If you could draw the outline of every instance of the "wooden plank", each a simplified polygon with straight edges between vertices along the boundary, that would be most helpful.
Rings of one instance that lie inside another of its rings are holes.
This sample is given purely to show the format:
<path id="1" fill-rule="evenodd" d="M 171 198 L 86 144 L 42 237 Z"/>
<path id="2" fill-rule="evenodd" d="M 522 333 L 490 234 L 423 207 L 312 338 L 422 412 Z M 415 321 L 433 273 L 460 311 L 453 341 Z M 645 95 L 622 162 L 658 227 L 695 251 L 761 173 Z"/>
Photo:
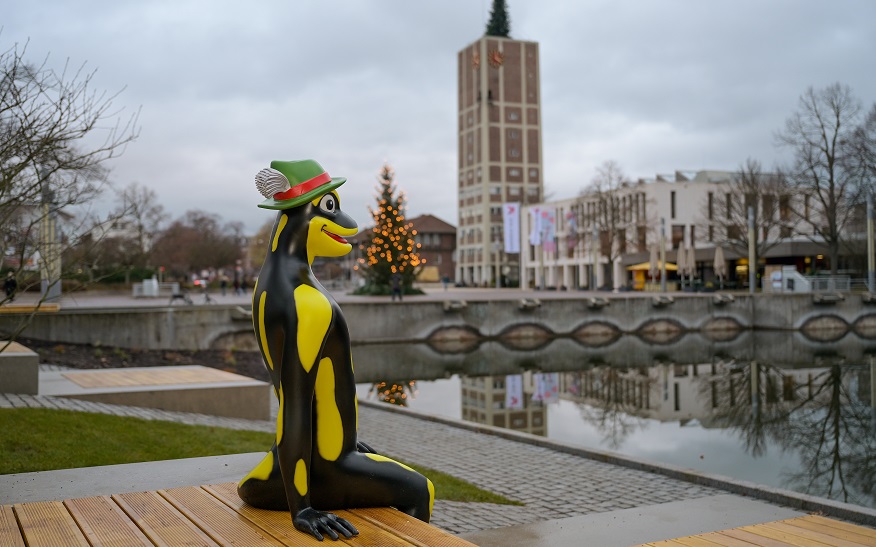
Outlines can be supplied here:
<path id="1" fill-rule="evenodd" d="M 782 541 L 800 547 L 823 547 L 827 546 L 832 547 L 830 544 L 815 540 L 804 538 L 799 535 L 780 530 L 775 529 L 763 524 L 741 527 L 738 530 L 752 533 L 762 537 Z"/>
<path id="2" fill-rule="evenodd" d="M 325 546 L 326 544 L 307 534 L 301 532 L 294 528 L 290 515 L 285 511 L 273 511 L 254 508 L 244 503 L 236 493 L 236 484 L 232 483 L 204 486 L 204 490 L 266 532 L 285 545 L 306 547 Z M 358 536 L 350 541 L 359 541 Z M 360 529 L 360 536 L 364 532 Z M 345 541 L 342 536 L 341 541 Z"/>
<path id="3" fill-rule="evenodd" d="M 248 520 L 199 487 L 187 487 L 157 491 L 160 495 L 219 544 L 223 545 L 270 546 L 283 545 L 270 535 L 262 531 Z"/>
<path id="4" fill-rule="evenodd" d="M 134 493 L 113 495 L 112 498 L 150 539 L 157 544 L 200 546 L 214 546 L 218 545 L 155 492 L 140 492 Z"/>
<path id="5" fill-rule="evenodd" d="M 700 534 L 695 536 L 691 536 L 680 538 L 673 540 L 679 543 L 677 544 L 687 547 L 714 547 L 722 545 L 709 540 L 703 538 Z"/>
<path id="6" fill-rule="evenodd" d="M 23 538 L 13 511 L 12 507 L 8 505 L 4 505 L 0 507 L 0 545 L 14 547 L 24 547 L 25 545 Z"/>
<path id="7" fill-rule="evenodd" d="M 124 547 L 134 545 L 154 545 L 149 540 L 118 506 L 107 496 L 65 500 L 63 503 L 77 523 L 90 543 L 107 547 Z"/>
<path id="8" fill-rule="evenodd" d="M 794 544 L 779 540 L 766 537 L 741 529 L 730 529 L 719 532 L 719 534 L 726 535 L 732 538 L 750 542 L 750 543 L 759 547 L 794 547 Z"/>
<path id="9" fill-rule="evenodd" d="M 780 521 L 789 525 L 820 533 L 825 534 L 833 538 L 838 538 L 844 541 L 848 541 L 862 545 L 871 545 L 876 544 L 876 537 L 869 536 L 858 532 L 829 526 L 808 520 L 804 517 Z"/>
<path id="10" fill-rule="evenodd" d="M 197 383 L 221 383 L 247 381 L 252 379 L 232 373 L 203 366 L 191 366 L 187 367 L 156 367 L 148 369 L 97 370 L 89 371 L 67 372 L 61 374 L 69 380 L 84 388 L 130 387 L 139 386 L 167 385 Z"/>
<path id="11" fill-rule="evenodd" d="M 846 540 L 834 535 L 826 534 L 822 532 L 809 530 L 804 528 L 795 526 L 785 521 L 774 522 L 766 523 L 761 526 L 774 530 L 798 536 L 808 541 L 813 541 L 818 542 L 835 547 L 859 547 L 864 544 L 859 542 Z"/>
<path id="12" fill-rule="evenodd" d="M 679 542 L 682 539 L 687 539 L 685 538 L 676 538 L 678 539 L 663 540 L 655 542 L 640 545 L 635 547 L 685 547 L 687 544 Z"/>
<path id="13" fill-rule="evenodd" d="M 853 524 L 828 518 L 818 515 L 809 515 L 792 520 L 816 524 L 830 528 L 846 531 L 861 535 L 871 539 L 871 544 L 876 544 L 876 530 Z"/>
<path id="14" fill-rule="evenodd" d="M 85 537 L 72 517 L 61 502 L 55 501 L 51 502 L 38 502 L 13 505 L 13 509 L 21 528 L 25 541 L 29 547 L 57 547 L 61 545 L 68 546 L 78 545 L 87 547 L 89 545 Z"/>
<path id="15" fill-rule="evenodd" d="M 341 510 L 337 511 L 331 511 L 336 515 L 349 521 L 359 531 L 359 535 L 355 537 L 354 544 L 358 546 L 380 547 L 384 546 L 389 547 L 404 547 L 409 546 L 424 547 L 428 547 L 419 542 L 412 542 L 407 538 L 401 537 L 393 530 L 387 530 L 358 515 L 354 511 Z"/>
<path id="16" fill-rule="evenodd" d="M 432 546 L 453 547 L 461 547 L 474 546 L 474 544 L 462 539 L 396 510 L 388 508 L 361 508 L 352 511 L 384 529 L 391 530 L 410 541 Z"/>
<path id="17" fill-rule="evenodd" d="M 720 532 L 702 534 L 698 536 L 725 547 L 751 547 L 757 544 L 754 543 L 726 535 Z"/>

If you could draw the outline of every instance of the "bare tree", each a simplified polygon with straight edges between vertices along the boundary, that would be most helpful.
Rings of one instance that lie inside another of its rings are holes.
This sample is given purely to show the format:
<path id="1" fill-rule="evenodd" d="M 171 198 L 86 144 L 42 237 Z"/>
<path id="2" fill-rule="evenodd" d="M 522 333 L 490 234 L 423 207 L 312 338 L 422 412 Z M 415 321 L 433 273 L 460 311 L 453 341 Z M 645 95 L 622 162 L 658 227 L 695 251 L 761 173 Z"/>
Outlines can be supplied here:
<path id="1" fill-rule="evenodd" d="M 593 202 L 594 206 L 590 208 L 590 213 L 585 215 L 585 224 L 592 227 L 595 223 L 599 234 L 600 242 L 600 254 L 607 257 L 610 264 L 614 264 L 627 250 L 627 244 L 632 234 L 628 234 L 627 226 L 631 219 L 627 217 L 628 210 L 623 205 L 623 199 L 628 194 L 625 190 L 630 184 L 629 180 L 623 172 L 618 163 L 612 160 L 607 160 L 598 167 L 596 176 L 592 179 L 591 184 L 581 193 L 585 200 Z"/>
<path id="2" fill-rule="evenodd" d="M 753 210 L 755 232 L 754 236 L 755 263 L 783 239 L 793 235 L 797 221 L 792 212 L 792 190 L 782 172 L 764 173 L 759 161 L 749 157 L 724 187 L 724 194 L 711 193 L 702 207 L 703 221 L 712 241 L 719 245 L 733 249 L 743 256 L 747 256 L 749 251 L 749 227 L 748 208 Z"/>
<path id="3" fill-rule="evenodd" d="M 154 243 L 153 258 L 155 262 L 168 268 L 171 274 L 181 276 L 207 269 L 217 269 L 234 265 L 242 256 L 242 249 L 239 234 L 240 225 L 235 223 L 221 224 L 218 216 L 201 211 L 189 211 L 181 218 L 171 223 L 169 227 L 158 235 Z"/>
<path id="4" fill-rule="evenodd" d="M 837 83 L 822 89 L 809 88 L 800 98 L 799 109 L 788 118 L 782 131 L 776 135 L 778 143 L 791 149 L 794 155 L 794 163 L 788 174 L 789 181 L 803 196 L 796 201 L 795 214 L 807 226 L 813 240 L 823 243 L 830 261 L 831 275 L 838 272 L 841 247 L 854 223 L 860 219 L 862 201 L 868 186 L 855 146 L 855 132 L 863 125 L 862 107 L 848 86 Z"/>
<path id="5" fill-rule="evenodd" d="M 93 90 L 94 71 L 87 72 L 84 65 L 74 70 L 67 65 L 59 72 L 49 67 L 47 57 L 40 65 L 25 61 L 27 45 L 16 45 L 0 54 L 0 226 L 4 227 L 2 245 L 3 267 L 18 275 L 32 257 L 41 255 L 44 262 L 49 263 L 47 256 L 60 256 L 66 247 L 79 244 L 82 236 L 94 227 L 93 217 L 83 214 L 71 215 L 73 207 L 91 202 L 102 190 L 107 181 L 107 161 L 120 155 L 128 144 L 138 137 L 137 113 L 124 117 L 114 103 L 118 95 Z M 52 281 L 58 283 L 62 272 L 53 272 Z M 61 223 L 66 226 L 58 238 Z"/>
<path id="6" fill-rule="evenodd" d="M 119 214 L 121 222 L 129 229 L 127 240 L 131 246 L 132 264 L 139 266 L 148 266 L 150 252 L 153 238 L 160 230 L 168 216 L 165 212 L 163 207 L 158 201 L 157 194 L 151 189 L 136 183 L 132 183 L 117 193 L 119 201 Z"/>

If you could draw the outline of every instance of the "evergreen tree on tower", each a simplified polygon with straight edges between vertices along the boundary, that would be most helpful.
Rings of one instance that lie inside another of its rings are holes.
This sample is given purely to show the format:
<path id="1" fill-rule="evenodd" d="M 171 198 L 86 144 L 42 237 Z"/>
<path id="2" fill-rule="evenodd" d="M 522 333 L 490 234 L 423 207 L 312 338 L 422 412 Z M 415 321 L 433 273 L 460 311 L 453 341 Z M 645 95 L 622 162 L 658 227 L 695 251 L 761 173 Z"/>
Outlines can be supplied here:
<path id="1" fill-rule="evenodd" d="M 495 36 L 508 38 L 510 31 L 510 22 L 507 13 L 505 0 L 494 0 L 493 3 L 489 22 L 486 29 L 486 35 L 491 36 Z"/>

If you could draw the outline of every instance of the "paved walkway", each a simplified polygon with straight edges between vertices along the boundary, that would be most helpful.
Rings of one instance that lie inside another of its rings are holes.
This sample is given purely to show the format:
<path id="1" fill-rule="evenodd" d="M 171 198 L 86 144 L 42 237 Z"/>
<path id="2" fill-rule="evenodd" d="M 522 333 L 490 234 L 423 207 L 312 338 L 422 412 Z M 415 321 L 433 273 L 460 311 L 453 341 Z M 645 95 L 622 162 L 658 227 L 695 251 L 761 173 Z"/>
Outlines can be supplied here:
<path id="1" fill-rule="evenodd" d="M 626 468 L 544 448 L 420 419 L 406 413 L 392 412 L 364 404 L 360 406 L 360 437 L 383 454 L 447 473 L 504 496 L 522 502 L 524 506 L 461 503 L 438 500 L 435 505 L 433 524 L 456 534 L 493 528 L 713 496 L 723 492 L 660 475 Z M 191 424 L 270 432 L 275 430 L 274 421 L 253 421 L 113 405 L 53 397 L 0 394 L 0 408 L 40 407 L 102 413 Z"/>

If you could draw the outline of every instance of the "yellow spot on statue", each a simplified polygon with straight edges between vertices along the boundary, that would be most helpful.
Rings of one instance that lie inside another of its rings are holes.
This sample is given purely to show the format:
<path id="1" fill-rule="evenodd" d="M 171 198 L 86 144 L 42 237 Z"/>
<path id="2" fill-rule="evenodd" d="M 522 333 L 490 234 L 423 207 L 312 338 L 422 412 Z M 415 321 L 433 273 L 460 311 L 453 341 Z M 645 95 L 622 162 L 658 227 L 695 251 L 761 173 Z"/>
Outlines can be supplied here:
<path id="1" fill-rule="evenodd" d="M 331 359 L 323 358 L 319 364 L 315 386 L 317 427 L 317 446 L 320 456 L 327 461 L 335 461 L 341 454 L 344 433 L 342 420 L 336 399 L 334 371 Z"/>
<path id="2" fill-rule="evenodd" d="M 239 482 L 241 485 L 250 479 L 265 480 L 269 478 L 273 468 L 273 452 L 269 451 L 257 466 Z"/>
<path id="3" fill-rule="evenodd" d="M 261 293 L 259 301 L 258 320 L 258 331 L 260 338 L 261 346 L 264 353 L 267 364 L 272 371 L 274 367 L 272 357 L 270 353 L 270 349 L 267 342 L 264 318 L 266 298 L 267 296 L 267 291 Z"/>
<path id="4" fill-rule="evenodd" d="M 415 470 L 408 466 L 404 464 L 382 455 L 371 453 L 365 453 L 366 456 L 375 461 L 393 463 L 407 470 L 412 472 L 416 472 Z"/>
<path id="5" fill-rule="evenodd" d="M 331 322 L 332 314 L 331 305 L 326 297 L 315 288 L 309 285 L 302 284 L 294 290 L 294 299 L 298 321 L 297 343 L 301 365 L 308 373 L 313 366 Z"/>
<path id="6" fill-rule="evenodd" d="M 284 415 L 285 411 L 284 404 L 284 394 L 281 384 L 278 390 L 277 389 L 277 394 L 279 402 L 279 409 L 277 418 L 276 429 L 276 444 L 279 445 L 282 439 L 284 427 Z"/>
<path id="7" fill-rule="evenodd" d="M 434 502 L 435 498 L 435 493 L 434 486 L 431 480 L 427 479 L 427 485 L 430 497 L 429 508 L 429 512 L 430 516 L 432 515 Z"/>
<path id="8" fill-rule="evenodd" d="M 277 228 L 274 235 L 271 248 L 272 252 L 276 252 L 277 248 L 278 248 L 279 238 L 282 232 L 286 225 L 288 218 L 285 214 L 280 217 Z"/>
<path id="9" fill-rule="evenodd" d="M 305 496 L 308 490 L 307 477 L 307 471 L 305 462 L 301 459 L 299 459 L 296 464 L 293 481 L 296 489 L 301 496 Z"/>

